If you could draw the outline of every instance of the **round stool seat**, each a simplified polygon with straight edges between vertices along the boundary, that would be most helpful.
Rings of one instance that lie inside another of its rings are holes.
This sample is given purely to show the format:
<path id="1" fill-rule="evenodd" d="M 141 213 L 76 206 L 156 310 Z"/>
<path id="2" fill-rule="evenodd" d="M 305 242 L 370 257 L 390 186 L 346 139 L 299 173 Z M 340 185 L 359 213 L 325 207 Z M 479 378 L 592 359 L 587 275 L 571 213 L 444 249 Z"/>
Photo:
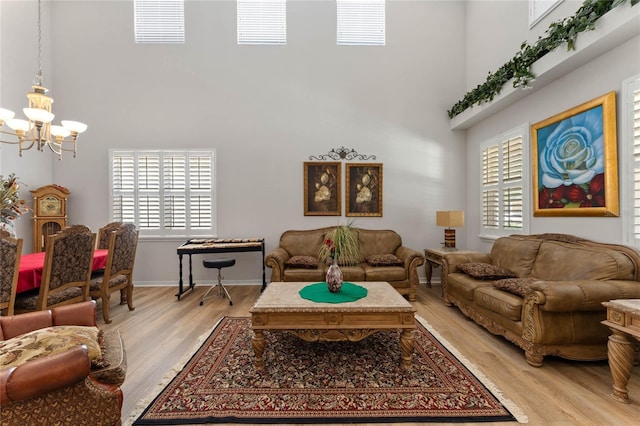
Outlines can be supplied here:
<path id="1" fill-rule="evenodd" d="M 235 259 L 216 259 L 212 260 L 203 260 L 203 266 L 206 268 L 218 268 L 218 269 L 235 265 Z"/>

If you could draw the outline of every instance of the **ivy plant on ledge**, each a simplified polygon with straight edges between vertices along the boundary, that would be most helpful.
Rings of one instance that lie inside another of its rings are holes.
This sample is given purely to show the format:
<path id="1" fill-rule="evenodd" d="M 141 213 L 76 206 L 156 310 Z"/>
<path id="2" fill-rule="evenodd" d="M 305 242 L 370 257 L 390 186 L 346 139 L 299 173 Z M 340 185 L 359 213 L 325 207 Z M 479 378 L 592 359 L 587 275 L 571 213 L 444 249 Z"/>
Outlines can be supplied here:
<path id="1" fill-rule="evenodd" d="M 509 80 L 513 79 L 513 87 L 526 89 L 536 77 L 531 70 L 532 64 L 545 55 L 564 43 L 567 43 L 567 50 L 574 50 L 577 37 L 579 33 L 595 29 L 595 24 L 598 19 L 614 8 L 626 2 L 626 0 L 586 0 L 573 16 L 551 24 L 545 33 L 545 37 L 539 37 L 536 43 L 531 45 L 525 41 L 513 58 L 506 63 L 493 73 L 490 72 L 485 82 L 469 92 L 447 112 L 450 119 L 456 116 L 472 106 L 491 101 L 499 94 L 502 88 Z M 630 0 L 631 6 L 635 6 L 640 0 Z"/>

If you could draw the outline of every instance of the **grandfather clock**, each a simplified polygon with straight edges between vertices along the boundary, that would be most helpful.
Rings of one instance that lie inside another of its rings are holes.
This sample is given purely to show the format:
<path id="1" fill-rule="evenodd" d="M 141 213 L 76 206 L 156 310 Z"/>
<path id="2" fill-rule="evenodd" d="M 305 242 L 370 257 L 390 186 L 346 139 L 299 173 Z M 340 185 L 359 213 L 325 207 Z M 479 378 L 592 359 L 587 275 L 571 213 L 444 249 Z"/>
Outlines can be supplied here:
<path id="1" fill-rule="evenodd" d="M 67 199 L 70 193 L 67 188 L 57 185 L 47 185 L 31 191 L 33 198 L 33 223 L 34 227 L 33 232 L 33 248 L 34 252 L 40 252 L 45 250 L 48 236 L 54 234 L 63 228 L 67 226 Z"/>

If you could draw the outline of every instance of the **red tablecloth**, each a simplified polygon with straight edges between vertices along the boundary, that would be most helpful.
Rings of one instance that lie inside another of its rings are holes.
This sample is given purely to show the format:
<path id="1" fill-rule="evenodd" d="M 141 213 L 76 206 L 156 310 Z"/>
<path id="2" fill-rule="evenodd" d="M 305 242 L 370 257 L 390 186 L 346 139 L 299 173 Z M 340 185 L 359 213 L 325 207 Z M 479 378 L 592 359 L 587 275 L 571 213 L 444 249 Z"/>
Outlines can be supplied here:
<path id="1" fill-rule="evenodd" d="M 19 274 L 17 286 L 17 293 L 24 292 L 35 288 L 39 288 L 42 278 L 45 256 L 45 252 L 39 252 L 37 253 L 25 254 L 21 256 L 19 270 Z M 107 258 L 108 250 L 99 249 L 94 251 L 93 264 L 92 270 L 96 270 L 101 269 L 105 267 Z"/>

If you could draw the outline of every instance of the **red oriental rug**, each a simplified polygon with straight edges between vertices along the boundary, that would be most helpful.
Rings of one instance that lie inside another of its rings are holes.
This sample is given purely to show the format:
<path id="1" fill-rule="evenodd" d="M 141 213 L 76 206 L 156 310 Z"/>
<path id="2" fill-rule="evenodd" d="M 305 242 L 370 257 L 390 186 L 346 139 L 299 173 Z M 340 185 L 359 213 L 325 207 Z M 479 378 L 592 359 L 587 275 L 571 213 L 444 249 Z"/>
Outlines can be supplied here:
<path id="1" fill-rule="evenodd" d="M 435 331 L 422 319 L 418 320 L 415 335 L 415 348 L 411 369 L 403 370 L 400 366 L 399 336 L 397 331 L 382 331 L 359 342 L 310 343 L 283 332 L 266 332 L 265 371 L 257 372 L 253 365 L 254 358 L 251 340 L 250 319 L 224 317 L 186 364 L 156 396 L 142 402 L 129 418 L 134 425 L 226 423 L 345 423 L 451 422 L 528 421 L 519 408 L 509 401 L 479 372 L 472 373 L 463 363 L 467 363 L 454 348 L 447 349 Z"/>

